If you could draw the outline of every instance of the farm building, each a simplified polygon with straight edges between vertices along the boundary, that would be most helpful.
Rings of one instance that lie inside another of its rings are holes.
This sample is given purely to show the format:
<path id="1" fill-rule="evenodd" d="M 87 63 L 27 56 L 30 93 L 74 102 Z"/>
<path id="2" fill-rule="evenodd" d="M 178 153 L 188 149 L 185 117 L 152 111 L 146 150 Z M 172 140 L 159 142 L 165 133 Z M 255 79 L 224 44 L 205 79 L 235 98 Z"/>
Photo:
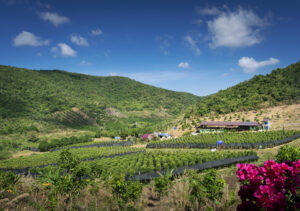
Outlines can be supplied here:
<path id="1" fill-rule="evenodd" d="M 218 122 L 213 121 L 209 122 L 202 122 L 197 128 L 197 132 L 205 132 L 223 130 L 230 130 L 241 131 L 254 130 L 258 130 L 262 128 L 262 125 L 258 122 Z"/>

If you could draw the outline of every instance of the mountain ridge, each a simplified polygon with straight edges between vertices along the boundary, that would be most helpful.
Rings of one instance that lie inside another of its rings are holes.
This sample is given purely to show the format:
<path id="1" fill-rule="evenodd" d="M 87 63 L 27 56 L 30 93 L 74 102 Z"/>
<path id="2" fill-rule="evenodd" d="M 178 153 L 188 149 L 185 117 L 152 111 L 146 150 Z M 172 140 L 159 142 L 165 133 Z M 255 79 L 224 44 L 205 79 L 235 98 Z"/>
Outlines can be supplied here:
<path id="1" fill-rule="evenodd" d="M 300 101 L 300 61 L 283 68 L 278 68 L 270 73 L 265 75 L 256 75 L 250 79 L 239 83 L 236 85 L 223 90 L 221 90 L 216 93 L 201 98 L 186 114 L 186 116 L 193 115 L 197 115 L 202 116 L 211 113 L 222 114 L 244 110 L 253 110 L 258 109 L 264 106 L 275 106 L 282 102 L 291 103 L 296 103 Z"/>
<path id="2" fill-rule="evenodd" d="M 93 76 L 58 70 L 32 70 L 7 66 L 0 66 L 0 95 L 1 99 L 0 106 L 0 117 L 3 121 L 9 119 L 19 119 L 23 118 L 32 120 L 37 119 L 41 121 L 48 122 L 52 121 L 55 124 L 64 125 L 64 121 L 68 123 L 66 126 L 70 126 L 70 124 L 63 118 L 72 119 L 79 119 L 81 112 L 88 116 L 95 121 L 98 126 L 102 126 L 108 122 L 112 123 L 120 121 L 120 128 L 123 120 L 124 125 L 132 124 L 137 121 L 142 122 L 142 126 L 152 123 L 157 123 L 163 121 L 167 118 L 180 114 L 190 105 L 194 104 L 200 97 L 188 93 L 171 91 L 149 85 L 121 76 Z M 132 111 L 146 111 L 152 114 L 148 117 L 129 115 L 128 118 L 118 118 L 107 115 L 105 111 L 108 108 L 114 108 L 124 113 Z M 165 110 L 167 114 L 164 118 L 156 114 L 158 110 Z M 64 115 L 57 119 L 52 115 L 57 112 Z M 72 112 L 74 108 L 78 109 L 80 112 Z"/>

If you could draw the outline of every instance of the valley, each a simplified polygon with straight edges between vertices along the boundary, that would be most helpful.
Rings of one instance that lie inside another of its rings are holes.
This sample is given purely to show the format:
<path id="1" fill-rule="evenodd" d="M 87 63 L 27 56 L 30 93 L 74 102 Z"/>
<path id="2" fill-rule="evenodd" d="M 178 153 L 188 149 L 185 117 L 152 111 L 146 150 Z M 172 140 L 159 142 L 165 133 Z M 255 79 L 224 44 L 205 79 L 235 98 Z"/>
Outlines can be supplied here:
<path id="1" fill-rule="evenodd" d="M 212 95 L 201 97 L 186 93 L 172 91 L 154 87 L 123 77 L 98 77 L 59 71 L 38 71 L 4 66 L 0 67 L 1 90 L 0 125 L 0 209 L 17 210 L 27 207 L 31 210 L 45 209 L 56 210 L 96 210 L 100 209 L 111 210 L 164 210 L 168 209 L 181 210 L 234 210 L 241 202 L 238 193 L 241 185 L 237 177 L 237 163 L 248 163 L 261 166 L 268 160 L 282 162 L 289 159 L 294 161 L 293 166 L 299 161 L 300 149 L 300 111 L 299 96 L 300 62 L 283 69 L 279 69 L 266 76 L 259 76 Z M 262 131 L 244 131 L 240 132 L 231 129 L 220 132 L 195 134 L 196 128 L 202 122 L 208 121 L 239 122 L 262 122 L 267 118 L 271 124 L 271 129 Z M 143 134 L 151 134 L 152 140 L 142 139 Z M 262 83 L 273 83 L 277 85 L 262 88 Z M 159 138 L 159 133 L 171 135 L 167 138 Z M 217 144 L 217 140 L 222 140 L 222 145 Z"/>

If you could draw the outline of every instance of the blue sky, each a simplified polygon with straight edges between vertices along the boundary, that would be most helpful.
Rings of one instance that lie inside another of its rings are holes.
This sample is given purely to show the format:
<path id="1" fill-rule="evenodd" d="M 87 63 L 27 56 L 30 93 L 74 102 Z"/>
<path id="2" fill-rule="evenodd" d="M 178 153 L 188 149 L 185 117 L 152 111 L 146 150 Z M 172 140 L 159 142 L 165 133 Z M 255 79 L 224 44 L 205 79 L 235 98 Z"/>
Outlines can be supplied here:
<path id="1" fill-rule="evenodd" d="M 35 69 L 58 69 L 87 74 L 103 76 L 116 75 L 125 76 L 152 85 L 172 90 L 189 92 L 201 96 L 208 95 L 249 79 L 256 74 L 266 74 L 279 67 L 284 67 L 300 60 L 300 12 L 300 0 L 275 0 L 271 1 L 251 0 L 224 1 L 162 0 L 98 0 L 50 1 L 34 0 L 0 0 L 0 64 Z"/>

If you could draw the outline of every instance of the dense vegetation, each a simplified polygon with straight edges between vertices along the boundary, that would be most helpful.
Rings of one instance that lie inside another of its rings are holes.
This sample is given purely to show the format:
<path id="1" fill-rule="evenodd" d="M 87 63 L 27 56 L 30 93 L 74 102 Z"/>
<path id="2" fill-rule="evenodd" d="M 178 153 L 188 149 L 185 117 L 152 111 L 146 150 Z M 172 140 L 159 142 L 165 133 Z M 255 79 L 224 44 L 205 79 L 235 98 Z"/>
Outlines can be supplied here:
<path id="1" fill-rule="evenodd" d="M 287 66 L 286 68 L 273 70 L 270 74 L 264 75 L 256 75 L 251 79 L 234 86 L 225 90 L 222 90 L 214 94 L 205 97 L 198 101 L 196 105 L 189 110 L 186 115 L 198 115 L 202 116 L 213 112 L 219 114 L 234 112 L 244 110 L 255 110 L 265 106 L 273 106 L 283 102 L 286 103 L 290 103 L 299 102 L 300 98 L 300 62 Z"/>
<path id="2" fill-rule="evenodd" d="M 225 132 L 221 133 L 217 133 L 201 134 L 194 136 L 186 136 L 174 139 L 170 139 L 161 141 L 154 141 L 147 144 L 147 148 L 213 148 L 217 147 L 217 140 L 223 140 L 222 148 L 255 148 L 273 146 L 285 143 L 286 142 L 275 142 L 287 138 L 300 133 L 299 131 L 295 131 L 291 130 L 290 131 L 282 130 L 277 131 L 252 132 L 232 133 L 227 133 Z M 289 140 L 287 141 L 293 141 Z"/>
<path id="3" fill-rule="evenodd" d="M 11 207 L 24 207 L 24 205 L 40 209 L 59 210 L 63 208 L 66 210 L 74 210 L 76 201 L 81 200 L 86 201 L 83 203 L 79 202 L 80 207 L 87 205 L 89 209 L 97 210 L 98 206 L 107 210 L 116 210 L 115 202 L 118 210 L 136 210 L 136 201 L 142 196 L 143 186 L 147 184 L 136 181 L 124 180 L 123 174 L 113 174 L 105 179 L 103 176 L 108 169 L 98 168 L 103 166 L 94 163 L 88 167 L 85 162 L 82 162 L 68 150 L 63 150 L 60 154 L 58 160 L 58 165 L 54 168 L 47 168 L 40 170 L 36 179 L 29 184 L 22 184 L 20 177 L 11 172 L 0 172 L 0 187 L 1 191 L 0 198 L 1 201 L 0 208 Z M 189 203 L 182 206 L 188 208 L 194 207 L 198 210 L 209 202 L 211 205 L 215 204 L 219 204 L 218 200 L 222 200 L 225 186 L 225 180 L 219 177 L 216 170 L 210 170 L 201 175 L 196 173 L 196 171 L 187 172 L 188 180 L 183 180 L 187 185 L 188 199 Z M 169 194 L 170 187 L 175 183 L 172 178 L 172 172 L 155 179 L 155 190 L 160 200 Z M 7 197 L 11 198 L 12 196 L 24 191 L 19 184 L 24 185 L 35 185 L 34 190 L 29 193 L 38 193 L 37 196 L 29 198 L 29 194 L 20 195 L 19 198 L 23 199 L 20 204 L 19 201 L 12 204 Z M 213 159 L 238 156 L 248 154 L 250 152 L 244 153 L 238 153 L 214 153 Z M 104 190 L 109 191 L 112 195 L 110 199 L 104 197 L 105 203 L 100 203 L 97 207 L 98 194 L 102 195 Z M 120 166 L 112 165 L 113 169 Z M 86 195 L 88 199 L 83 199 Z M 204 157 L 209 158 L 208 154 Z M 183 156 L 184 152 L 179 155 Z M 104 182 L 104 186 L 100 185 Z M 164 153 L 164 156 L 169 155 Z M 226 200 L 226 207 L 228 205 Z"/>
<path id="4" fill-rule="evenodd" d="M 121 156 L 121 155 L 140 152 L 144 152 L 144 149 L 140 148 L 124 147 L 115 146 L 113 147 L 104 147 L 86 148 L 70 149 L 70 152 L 77 155 L 78 159 L 82 160 L 86 160 L 99 159 L 105 157 L 111 158 L 117 155 Z M 49 152 L 41 154 L 33 155 L 24 157 L 20 157 L 1 161 L 0 168 L 17 168 L 34 167 L 51 164 L 56 163 L 60 155 L 60 151 L 53 152 Z"/>
<path id="5" fill-rule="evenodd" d="M 87 150 L 79 149 L 69 149 L 70 153 L 78 154 L 77 158 L 82 161 L 86 160 L 88 162 L 83 162 L 82 165 L 91 170 L 93 175 L 96 173 L 104 179 L 108 179 L 110 177 L 122 176 L 123 180 L 127 176 L 131 177 L 138 174 L 158 172 L 165 171 L 178 168 L 178 167 L 191 166 L 196 164 L 200 164 L 211 161 L 220 161 L 229 158 L 235 158 L 252 155 L 256 155 L 256 153 L 251 151 L 237 152 L 217 152 L 213 153 L 209 152 L 185 152 L 181 151 L 169 152 L 158 151 L 152 152 L 144 152 L 137 148 L 125 147 L 114 147 L 110 148 L 95 148 Z M 43 165 L 56 163 L 59 159 L 59 153 L 48 153 L 45 154 L 13 159 L 8 160 L 1 163 L 0 167 L 18 169 L 26 166 L 31 167 L 35 167 Z M 96 157 L 102 159 L 91 159 Z M 133 153 L 135 152 L 141 152 L 139 153 Z M 115 155 L 121 155 L 119 156 L 113 156 Z"/>
<path id="6" fill-rule="evenodd" d="M 65 137 L 61 139 L 53 139 L 48 142 L 49 141 L 42 141 L 39 143 L 39 147 L 38 147 L 40 151 L 45 152 L 50 150 L 51 149 L 57 148 L 74 144 L 90 142 L 93 140 L 88 136 L 84 136 L 80 137 L 73 136 L 68 138 L 66 137 Z"/>
<path id="7" fill-rule="evenodd" d="M 66 126 L 78 126 L 97 125 L 115 127 L 111 124 L 118 120 L 127 124 L 127 126 L 136 122 L 153 123 L 158 123 L 164 119 L 179 114 L 188 106 L 196 102 L 199 98 L 191 94 L 171 91 L 151 86 L 123 77 L 116 76 L 112 77 L 99 77 L 56 70 L 48 71 L 36 71 L 6 66 L 0 66 L 0 127 L 1 133 L 8 133 L 16 131 L 20 132 L 28 130 L 37 130 L 37 123 L 41 123 Z M 125 112 L 134 112 L 148 111 L 147 115 L 131 115 Z"/>
<path id="8" fill-rule="evenodd" d="M 276 156 L 276 162 L 281 163 L 287 161 L 296 161 L 300 160 L 300 146 L 292 146 L 286 145 L 282 147 L 281 147 Z"/>

